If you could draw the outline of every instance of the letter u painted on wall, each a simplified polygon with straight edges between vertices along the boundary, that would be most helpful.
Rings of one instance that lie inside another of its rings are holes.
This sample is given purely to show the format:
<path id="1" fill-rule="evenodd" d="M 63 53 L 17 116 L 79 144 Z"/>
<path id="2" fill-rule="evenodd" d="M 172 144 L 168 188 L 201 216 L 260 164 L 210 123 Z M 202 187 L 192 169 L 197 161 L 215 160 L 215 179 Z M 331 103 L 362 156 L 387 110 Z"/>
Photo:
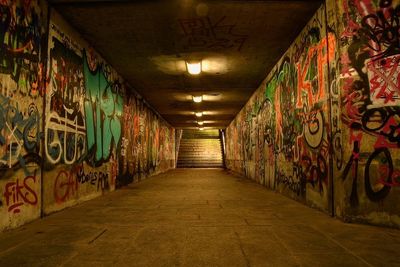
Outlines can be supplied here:
<path id="1" fill-rule="evenodd" d="M 121 119 L 123 107 L 123 99 L 118 93 L 113 91 L 112 85 L 107 79 L 101 66 L 97 66 L 95 70 L 90 69 L 87 59 L 85 50 L 84 53 L 84 73 L 86 89 L 85 105 L 84 103 L 87 135 L 87 144 L 89 156 L 87 161 L 97 166 L 110 157 L 113 146 L 118 147 L 121 136 L 121 132 L 122 128 L 121 123 Z"/>

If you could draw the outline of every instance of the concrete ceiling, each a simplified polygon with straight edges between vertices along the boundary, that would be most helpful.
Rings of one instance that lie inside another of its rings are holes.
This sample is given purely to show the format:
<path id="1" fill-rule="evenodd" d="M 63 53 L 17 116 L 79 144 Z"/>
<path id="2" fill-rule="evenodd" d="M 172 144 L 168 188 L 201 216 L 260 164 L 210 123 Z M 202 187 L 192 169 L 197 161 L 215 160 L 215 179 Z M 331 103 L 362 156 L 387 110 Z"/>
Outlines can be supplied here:
<path id="1" fill-rule="evenodd" d="M 54 0 L 50 2 L 93 46 L 172 126 L 179 128 L 197 127 L 194 111 L 204 111 L 204 127 L 224 128 L 229 124 L 289 46 L 322 2 L 318 0 L 252 1 L 228 1 L 164 0 L 136 1 L 86 0 Z M 198 77 L 187 74 L 184 61 L 194 58 L 202 59 L 203 71 Z M 191 95 L 204 94 L 204 101 L 198 104 L 192 102 Z"/>

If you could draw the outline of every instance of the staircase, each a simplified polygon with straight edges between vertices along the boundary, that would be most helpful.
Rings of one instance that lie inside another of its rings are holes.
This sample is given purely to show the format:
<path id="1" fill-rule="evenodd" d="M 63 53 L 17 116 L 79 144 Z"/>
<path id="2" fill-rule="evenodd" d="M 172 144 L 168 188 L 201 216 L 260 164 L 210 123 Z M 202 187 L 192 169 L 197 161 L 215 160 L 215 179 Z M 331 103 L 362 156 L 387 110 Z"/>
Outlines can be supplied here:
<path id="1" fill-rule="evenodd" d="M 177 168 L 219 168 L 223 167 L 223 162 L 221 141 L 220 136 L 218 130 L 183 130 L 182 138 L 180 142 L 179 152 L 178 157 Z"/>

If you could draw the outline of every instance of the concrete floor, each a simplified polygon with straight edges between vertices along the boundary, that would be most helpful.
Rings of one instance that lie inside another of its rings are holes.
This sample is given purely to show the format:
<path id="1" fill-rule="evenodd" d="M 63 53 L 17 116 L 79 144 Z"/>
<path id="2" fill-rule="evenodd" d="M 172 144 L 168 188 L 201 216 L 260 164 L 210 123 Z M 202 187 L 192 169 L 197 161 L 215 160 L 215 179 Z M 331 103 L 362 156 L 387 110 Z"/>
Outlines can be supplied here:
<path id="1" fill-rule="evenodd" d="M 346 224 L 264 188 L 248 180 L 230 175 L 225 170 L 213 169 L 180 169 L 156 176 L 96 199 L 57 213 L 14 230 L 0 234 L 0 266 L 230 266 L 400 266 L 400 231 L 363 225 Z"/>

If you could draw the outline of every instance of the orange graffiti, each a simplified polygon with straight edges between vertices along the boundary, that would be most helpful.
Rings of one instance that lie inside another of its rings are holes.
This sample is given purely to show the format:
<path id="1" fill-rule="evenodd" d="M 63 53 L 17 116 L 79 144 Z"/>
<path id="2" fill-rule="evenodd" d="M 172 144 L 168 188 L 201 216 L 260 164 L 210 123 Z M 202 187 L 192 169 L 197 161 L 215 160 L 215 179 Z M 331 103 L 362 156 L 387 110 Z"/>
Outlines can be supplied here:
<path id="1" fill-rule="evenodd" d="M 298 80 L 297 97 L 296 108 L 303 108 L 303 99 L 302 94 L 304 90 L 307 94 L 308 100 L 308 105 L 312 106 L 319 101 L 326 97 L 325 78 L 326 74 L 324 68 L 330 60 L 333 60 L 335 56 L 336 39 L 333 33 L 329 33 L 327 38 L 323 38 L 320 43 L 310 48 L 309 48 L 305 62 L 300 62 L 296 63 L 296 65 L 298 76 L 297 78 Z M 315 94 L 313 94 L 312 89 L 312 81 L 308 79 L 307 75 L 311 64 L 312 60 L 316 55 L 317 59 L 317 68 L 318 88 L 318 92 Z"/>

